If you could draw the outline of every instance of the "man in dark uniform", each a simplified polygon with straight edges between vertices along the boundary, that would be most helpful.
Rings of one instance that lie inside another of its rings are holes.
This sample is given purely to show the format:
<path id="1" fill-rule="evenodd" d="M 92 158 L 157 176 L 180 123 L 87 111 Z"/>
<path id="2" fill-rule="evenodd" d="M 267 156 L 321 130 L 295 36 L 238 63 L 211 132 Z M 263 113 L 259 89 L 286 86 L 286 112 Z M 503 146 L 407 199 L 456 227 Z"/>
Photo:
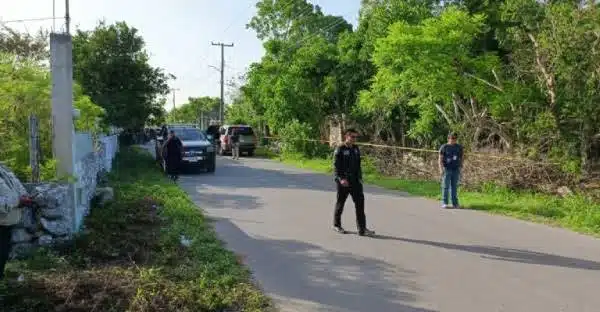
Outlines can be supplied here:
<path id="1" fill-rule="evenodd" d="M 355 204 L 358 233 L 361 236 L 371 236 L 376 233 L 366 228 L 366 218 L 364 209 L 364 199 L 362 175 L 360 152 L 358 147 L 355 142 L 358 135 L 356 130 L 349 129 L 344 132 L 344 143 L 336 148 L 334 155 L 334 170 L 335 180 L 337 187 L 337 200 L 335 205 L 334 218 L 334 230 L 343 234 L 347 233 L 341 224 L 341 218 L 348 195 L 352 196 L 352 198 Z"/>
<path id="2" fill-rule="evenodd" d="M 183 145 L 180 139 L 178 138 L 173 130 L 169 131 L 169 136 L 163 147 L 163 156 L 165 160 L 166 173 L 172 181 L 177 181 L 179 177 L 179 170 L 181 165 L 183 154 Z"/>
<path id="3" fill-rule="evenodd" d="M 220 133 L 219 132 L 219 126 L 213 121 L 212 120 L 209 126 L 206 131 L 207 134 L 213 136 L 213 140 L 216 142 L 218 142 Z"/>

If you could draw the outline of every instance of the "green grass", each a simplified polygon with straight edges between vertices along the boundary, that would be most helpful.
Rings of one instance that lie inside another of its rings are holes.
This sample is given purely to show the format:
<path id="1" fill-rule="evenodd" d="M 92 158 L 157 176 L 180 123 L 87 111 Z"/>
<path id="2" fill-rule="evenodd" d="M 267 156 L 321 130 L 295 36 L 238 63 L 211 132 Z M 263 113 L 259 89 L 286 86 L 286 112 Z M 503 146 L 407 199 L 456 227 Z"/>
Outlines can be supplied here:
<path id="1" fill-rule="evenodd" d="M 115 201 L 106 207 L 94 208 L 86 220 L 86 231 L 72 242 L 53 249 L 40 249 L 25 260 L 9 262 L 7 281 L 0 283 L 3 311 L 208 311 L 270 311 L 270 302 L 250 281 L 250 274 L 238 257 L 224 248 L 222 242 L 218 240 L 211 226 L 187 195 L 176 185 L 170 182 L 161 174 L 152 158 L 142 151 L 132 148 L 124 148 L 118 157 L 109 183 L 115 190 Z M 182 246 L 180 242 L 181 234 L 192 241 L 189 247 Z M 15 280 L 20 274 L 26 278 L 22 283 Z"/>
<path id="2" fill-rule="evenodd" d="M 475 190 L 459 190 L 459 197 L 463 208 L 484 211 L 566 228 L 582 233 L 600 236 L 600 204 L 582 195 L 574 195 L 563 198 L 545 194 L 538 194 L 531 192 L 519 192 L 491 185 L 487 185 Z M 364 182 L 389 189 L 403 191 L 412 195 L 441 200 L 440 183 L 435 181 L 421 181 L 400 179 L 391 177 L 384 177 L 375 173 L 372 168 L 364 168 Z M 331 160 L 325 159 L 307 159 L 302 156 L 280 156 L 279 161 L 298 167 L 324 173 L 331 174 L 332 170 Z"/>

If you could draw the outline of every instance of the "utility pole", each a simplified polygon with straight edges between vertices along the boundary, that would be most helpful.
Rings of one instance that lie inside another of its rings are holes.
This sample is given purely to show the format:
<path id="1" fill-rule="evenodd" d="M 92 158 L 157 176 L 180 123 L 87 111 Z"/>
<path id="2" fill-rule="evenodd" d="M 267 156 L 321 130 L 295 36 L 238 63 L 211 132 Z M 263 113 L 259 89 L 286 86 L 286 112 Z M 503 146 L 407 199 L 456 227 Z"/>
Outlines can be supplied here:
<path id="1" fill-rule="evenodd" d="M 219 113 L 220 123 L 223 124 L 224 116 L 224 69 L 225 65 L 224 52 L 224 48 L 227 47 L 233 47 L 234 45 L 233 43 L 229 44 L 220 43 L 216 43 L 212 42 L 211 44 L 214 46 L 220 46 L 221 48 L 221 65 L 220 70 L 221 74 L 220 87 L 220 111 Z"/>
<path id="2" fill-rule="evenodd" d="M 65 0 L 65 23 L 66 33 L 69 34 L 70 34 L 70 25 L 69 0 Z"/>
<path id="3" fill-rule="evenodd" d="M 172 98 L 173 110 L 177 109 L 176 108 L 176 101 L 175 103 L 176 97 L 176 93 L 174 92 L 181 90 L 177 88 L 171 88 L 170 90 L 172 93 Z"/>
<path id="4" fill-rule="evenodd" d="M 52 33 L 54 33 L 56 28 L 56 0 L 53 0 L 52 5 L 53 8 L 52 19 L 53 24 L 52 29 Z"/>

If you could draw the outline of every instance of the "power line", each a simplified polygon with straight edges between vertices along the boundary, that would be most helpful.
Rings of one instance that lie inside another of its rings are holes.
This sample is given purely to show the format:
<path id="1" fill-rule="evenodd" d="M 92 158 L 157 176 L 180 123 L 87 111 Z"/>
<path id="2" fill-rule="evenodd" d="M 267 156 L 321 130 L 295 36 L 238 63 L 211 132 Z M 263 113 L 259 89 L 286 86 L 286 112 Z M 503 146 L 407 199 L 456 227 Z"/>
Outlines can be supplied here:
<path id="1" fill-rule="evenodd" d="M 241 16 L 242 14 L 240 13 L 243 13 L 254 6 L 255 6 L 255 4 L 254 2 L 250 2 L 252 3 L 247 7 L 241 11 L 235 16 L 229 24 L 223 31 L 221 35 L 223 35 L 232 27 L 236 20 L 238 20 Z"/>
<path id="2" fill-rule="evenodd" d="M 3 21 L 5 20 L 0 20 L 0 23 L 4 24 L 11 23 L 22 23 L 27 22 L 44 21 L 55 20 L 59 18 L 51 17 L 45 17 L 43 18 L 35 18 L 19 19 L 11 20 Z"/>

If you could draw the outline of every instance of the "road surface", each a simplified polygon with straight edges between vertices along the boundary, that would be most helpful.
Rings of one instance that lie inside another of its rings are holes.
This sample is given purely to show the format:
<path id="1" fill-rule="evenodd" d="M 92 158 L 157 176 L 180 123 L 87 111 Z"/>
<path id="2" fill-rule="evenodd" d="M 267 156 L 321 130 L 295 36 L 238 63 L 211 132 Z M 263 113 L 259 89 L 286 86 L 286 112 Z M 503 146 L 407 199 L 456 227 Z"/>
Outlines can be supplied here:
<path id="1" fill-rule="evenodd" d="M 600 240 L 563 230 L 473 211 L 441 210 L 437 202 L 372 187 L 365 188 L 368 223 L 380 236 L 376 238 L 337 234 L 331 230 L 334 196 L 334 187 L 331 177 L 289 167 L 273 161 L 245 157 L 238 161 L 220 158 L 216 174 L 185 175 L 179 183 L 215 223 L 216 231 L 232 250 L 243 256 L 260 285 L 275 301 L 281 311 L 374 312 L 501 312 L 600 312 Z M 355 230 L 353 203 L 349 198 L 343 220 L 346 229 Z"/>

